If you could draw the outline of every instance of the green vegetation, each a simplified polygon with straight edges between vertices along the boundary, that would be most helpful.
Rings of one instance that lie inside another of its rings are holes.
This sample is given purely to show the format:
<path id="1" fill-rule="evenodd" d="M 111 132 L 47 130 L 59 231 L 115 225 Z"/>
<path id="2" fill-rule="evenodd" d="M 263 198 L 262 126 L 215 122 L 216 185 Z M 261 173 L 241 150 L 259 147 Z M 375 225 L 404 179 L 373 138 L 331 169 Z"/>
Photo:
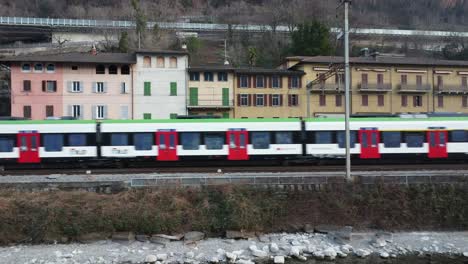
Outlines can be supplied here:
<path id="1" fill-rule="evenodd" d="M 121 33 L 119 40 L 119 47 L 118 45 L 119 52 L 126 53 L 129 51 L 129 46 L 128 33 L 124 31 L 124 32 Z"/>
<path id="2" fill-rule="evenodd" d="M 291 48 L 291 54 L 297 55 L 308 56 L 332 55 L 333 50 L 330 43 L 330 35 L 329 28 L 323 24 L 318 21 L 314 21 L 310 22 L 307 22 L 303 24 L 299 24 L 296 31 L 291 34 L 292 41 Z"/>

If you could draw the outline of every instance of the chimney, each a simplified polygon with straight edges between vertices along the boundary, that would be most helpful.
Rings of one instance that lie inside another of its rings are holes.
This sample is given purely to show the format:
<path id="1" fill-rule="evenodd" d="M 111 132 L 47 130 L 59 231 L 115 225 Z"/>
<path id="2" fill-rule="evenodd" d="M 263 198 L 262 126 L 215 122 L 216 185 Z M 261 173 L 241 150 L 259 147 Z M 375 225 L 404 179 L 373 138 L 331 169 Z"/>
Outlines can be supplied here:
<path id="1" fill-rule="evenodd" d="M 183 43 L 181 47 L 183 50 L 187 50 L 187 44 L 185 43 Z"/>
<path id="2" fill-rule="evenodd" d="M 97 50 L 95 45 L 93 44 L 91 51 L 90 50 L 91 55 L 97 55 Z"/>

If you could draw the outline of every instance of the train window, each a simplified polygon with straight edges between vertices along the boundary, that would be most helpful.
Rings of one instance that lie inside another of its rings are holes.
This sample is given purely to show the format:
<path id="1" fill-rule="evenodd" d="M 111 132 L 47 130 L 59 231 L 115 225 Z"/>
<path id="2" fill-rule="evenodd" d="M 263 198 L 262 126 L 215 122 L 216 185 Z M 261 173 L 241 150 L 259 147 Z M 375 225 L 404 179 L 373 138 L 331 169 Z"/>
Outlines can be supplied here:
<path id="1" fill-rule="evenodd" d="M 386 148 L 400 148 L 401 142 L 401 133 L 399 132 L 382 132 L 382 136 L 385 149 Z"/>
<path id="2" fill-rule="evenodd" d="M 235 140 L 235 136 L 234 134 L 230 134 L 229 144 L 230 148 L 237 148 Z"/>
<path id="3" fill-rule="evenodd" d="M 270 138 L 270 133 L 268 132 L 252 132 L 252 140 L 253 148 L 256 149 L 268 149 L 270 144 L 271 139 Z"/>
<path id="4" fill-rule="evenodd" d="M 64 144 L 64 135 L 62 134 L 45 134 L 43 137 L 43 144 L 46 152 L 47 151 L 54 152 L 58 151 L 62 151 L 62 148 Z"/>
<path id="5" fill-rule="evenodd" d="M 86 146 L 87 144 L 87 138 L 86 134 L 69 134 L 68 136 L 68 140 L 69 146 Z"/>
<path id="6" fill-rule="evenodd" d="M 440 132 L 439 135 L 439 144 L 446 144 L 446 134 L 444 132 Z"/>
<path id="7" fill-rule="evenodd" d="M 368 148 L 368 133 L 361 133 L 361 144 L 362 148 Z"/>
<path id="8" fill-rule="evenodd" d="M 449 141 L 454 142 L 467 142 L 467 132 L 463 130 L 455 130 L 450 132 L 451 140 Z"/>
<path id="9" fill-rule="evenodd" d="M 275 135 L 275 143 L 278 144 L 293 144 L 293 133 L 291 132 L 285 131 L 287 132 L 276 132 Z"/>
<path id="10" fill-rule="evenodd" d="M 218 149 L 222 149 L 224 144 L 224 134 L 222 133 L 206 133 L 204 137 L 205 145 L 206 145 L 206 149 L 214 149 L 214 150 Z"/>
<path id="11" fill-rule="evenodd" d="M 337 139 L 339 148 L 345 148 L 345 131 L 338 131 L 337 134 Z M 356 131 L 350 131 L 350 147 L 353 148 L 355 147 L 356 139 L 356 135 L 357 135 Z"/>
<path id="12" fill-rule="evenodd" d="M 436 134 L 434 133 L 429 133 L 430 139 L 430 143 L 431 147 L 435 147 L 436 145 Z"/>
<path id="13" fill-rule="evenodd" d="M 151 150 L 153 146 L 154 143 L 153 138 L 154 137 L 152 133 L 136 133 L 134 134 L 133 135 L 133 140 L 135 148 L 135 150 Z"/>
<path id="14" fill-rule="evenodd" d="M 333 143 L 333 141 L 332 132 L 328 131 L 319 131 L 315 132 L 315 138 L 314 143 L 317 144 L 329 144 Z"/>
<path id="15" fill-rule="evenodd" d="M 128 139 L 128 134 L 126 133 L 115 133 L 111 134 L 111 146 L 126 146 L 129 144 Z"/>
<path id="16" fill-rule="evenodd" d="M 181 143 L 183 147 L 184 150 L 198 150 L 200 145 L 201 140 L 200 139 L 200 133 L 196 132 L 189 132 L 187 133 L 181 133 Z"/>
<path id="17" fill-rule="evenodd" d="M 164 134 L 160 134 L 159 137 L 159 149 L 165 150 L 166 148 L 166 139 Z"/>
<path id="18" fill-rule="evenodd" d="M 31 149 L 37 149 L 38 145 L 37 138 L 36 136 L 33 136 L 29 139 L 31 140 L 30 144 L 31 144 L 30 148 L 31 146 Z"/>
<path id="19" fill-rule="evenodd" d="M 2 136 L 1 138 L 0 136 L 0 152 L 12 152 L 14 147 L 14 138 L 6 136 Z"/>
<path id="20" fill-rule="evenodd" d="M 239 137 L 239 147 L 242 149 L 246 147 L 246 145 L 245 134 L 240 134 Z"/>
<path id="21" fill-rule="evenodd" d="M 423 147 L 424 139 L 424 133 L 420 132 L 409 132 L 405 134 L 405 142 L 409 148 L 418 148 Z"/>

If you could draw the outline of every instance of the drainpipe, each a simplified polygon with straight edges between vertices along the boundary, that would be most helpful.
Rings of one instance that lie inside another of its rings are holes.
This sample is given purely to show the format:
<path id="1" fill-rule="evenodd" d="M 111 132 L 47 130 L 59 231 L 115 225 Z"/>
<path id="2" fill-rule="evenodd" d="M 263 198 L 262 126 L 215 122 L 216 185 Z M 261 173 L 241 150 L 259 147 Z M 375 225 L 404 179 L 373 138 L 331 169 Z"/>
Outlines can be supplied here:
<path id="1" fill-rule="evenodd" d="M 132 110 L 131 119 L 134 120 L 135 118 L 134 107 L 135 103 L 134 100 L 135 88 L 136 86 L 134 82 L 135 78 L 134 77 L 134 67 L 136 67 L 136 63 L 135 65 L 132 65 L 131 70 L 131 85 L 132 83 L 131 92 L 131 112 Z"/>
<path id="2" fill-rule="evenodd" d="M 432 112 L 435 113 L 435 81 L 434 77 L 435 79 L 434 70 L 435 72 L 434 66 L 431 71 L 432 77 L 432 83 L 431 88 L 432 86 L 432 104 L 433 102 L 432 108 Z M 429 105 L 430 99 L 429 97 L 431 93 L 429 93 L 428 98 L 428 105 L 427 107 L 429 113 L 430 109 Z M 427 76 L 427 81 L 429 84 L 429 76 Z"/>

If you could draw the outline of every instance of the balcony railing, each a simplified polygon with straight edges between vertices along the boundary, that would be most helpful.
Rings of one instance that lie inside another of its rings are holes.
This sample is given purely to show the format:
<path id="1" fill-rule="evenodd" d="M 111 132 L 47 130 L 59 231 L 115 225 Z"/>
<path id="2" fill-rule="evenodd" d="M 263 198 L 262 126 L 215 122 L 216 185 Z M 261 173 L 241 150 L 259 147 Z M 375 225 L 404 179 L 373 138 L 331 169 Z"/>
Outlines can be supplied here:
<path id="1" fill-rule="evenodd" d="M 345 89 L 344 84 L 331 84 L 324 83 L 320 84 L 317 84 L 312 86 L 311 91 L 314 92 L 327 92 L 331 93 L 336 92 L 344 92 Z"/>
<path id="2" fill-rule="evenodd" d="M 386 83 L 378 84 L 365 84 L 360 83 L 358 86 L 359 91 L 364 92 L 387 92 L 391 90 L 392 90 L 391 84 Z"/>
<path id="3" fill-rule="evenodd" d="M 404 93 L 404 92 L 413 93 L 426 93 L 430 91 L 431 90 L 431 86 L 428 84 L 400 84 L 398 85 L 399 89 L 399 92 Z"/>
<path id="4" fill-rule="evenodd" d="M 234 100 L 197 100 L 196 98 L 192 98 L 188 100 L 187 101 L 187 107 L 190 108 L 233 108 L 234 104 Z"/>
<path id="5" fill-rule="evenodd" d="M 468 92 L 468 88 L 467 86 L 457 85 L 438 85 L 436 88 L 436 92 L 440 94 L 442 93 L 455 94 L 467 94 Z"/>

